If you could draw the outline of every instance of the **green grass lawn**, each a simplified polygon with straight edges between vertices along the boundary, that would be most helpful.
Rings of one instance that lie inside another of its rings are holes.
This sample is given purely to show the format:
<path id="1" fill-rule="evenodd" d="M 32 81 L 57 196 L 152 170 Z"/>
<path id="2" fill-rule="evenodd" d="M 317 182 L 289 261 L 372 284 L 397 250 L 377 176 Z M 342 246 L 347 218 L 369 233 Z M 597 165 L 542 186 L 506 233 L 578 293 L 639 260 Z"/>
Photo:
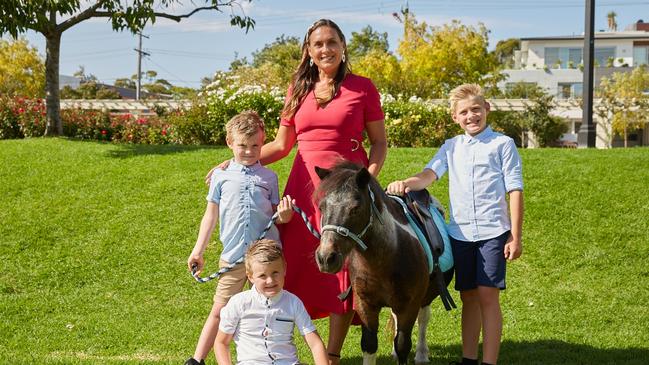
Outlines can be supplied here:
<path id="1" fill-rule="evenodd" d="M 193 246 L 204 209 L 207 189 L 202 178 L 211 166 L 230 156 L 227 148 L 120 145 L 52 139 L 0 140 L 0 364 L 181 364 L 193 351 L 200 330 L 210 308 L 215 283 L 197 284 L 187 273 L 185 260 Z M 508 288 L 502 295 L 504 330 L 500 362 L 506 364 L 649 364 L 649 148 L 601 150 L 538 149 L 521 151 L 524 162 L 525 201 L 524 256 L 508 266 Z M 428 330 L 432 364 L 446 364 L 460 355 L 460 310 L 446 312 L 437 300 Z M 433 149 L 391 149 L 381 176 L 381 184 L 418 172 L 433 154 Z M 343 350 L 343 364 L 362 364 L 359 327 L 352 328 Z M 378 364 L 391 364 L 391 339 L 381 332 Z M 447 182 L 446 177 L 430 190 L 447 206 Z M 209 273 L 217 269 L 218 248 L 214 240 L 207 254 Z M 273 165 L 283 185 L 289 171 L 291 158 Z M 302 341 L 298 340 L 303 362 L 312 362 Z M 317 325 L 326 340 L 327 320 L 318 320 Z M 451 292 L 459 304 L 459 294 Z"/>

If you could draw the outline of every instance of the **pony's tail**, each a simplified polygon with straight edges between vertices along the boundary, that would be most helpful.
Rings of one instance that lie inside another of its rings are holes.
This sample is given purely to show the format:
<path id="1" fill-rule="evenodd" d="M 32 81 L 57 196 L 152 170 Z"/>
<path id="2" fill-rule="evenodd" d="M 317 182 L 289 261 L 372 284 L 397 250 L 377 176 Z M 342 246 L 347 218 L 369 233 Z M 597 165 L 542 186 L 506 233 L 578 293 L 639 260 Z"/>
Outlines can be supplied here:
<path id="1" fill-rule="evenodd" d="M 390 310 L 390 314 L 388 319 L 386 323 L 386 331 L 389 335 L 391 340 L 395 339 L 396 333 L 396 327 L 397 323 L 395 318 L 395 314 L 393 313 L 391 309 Z"/>

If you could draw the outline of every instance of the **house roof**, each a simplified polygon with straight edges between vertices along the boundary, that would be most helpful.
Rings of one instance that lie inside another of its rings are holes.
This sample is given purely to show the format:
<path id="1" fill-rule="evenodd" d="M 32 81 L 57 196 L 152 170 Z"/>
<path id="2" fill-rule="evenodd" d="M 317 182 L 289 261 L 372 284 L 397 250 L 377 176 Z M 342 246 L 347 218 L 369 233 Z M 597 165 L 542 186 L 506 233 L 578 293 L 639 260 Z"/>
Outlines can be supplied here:
<path id="1" fill-rule="evenodd" d="M 643 31 L 627 31 L 623 32 L 598 32 L 594 34 L 595 39 L 626 39 L 649 40 L 649 32 Z M 521 41 L 542 41 L 565 40 L 583 40 L 585 35 L 581 34 L 579 35 L 557 36 L 533 37 L 529 37 L 521 38 Z"/>

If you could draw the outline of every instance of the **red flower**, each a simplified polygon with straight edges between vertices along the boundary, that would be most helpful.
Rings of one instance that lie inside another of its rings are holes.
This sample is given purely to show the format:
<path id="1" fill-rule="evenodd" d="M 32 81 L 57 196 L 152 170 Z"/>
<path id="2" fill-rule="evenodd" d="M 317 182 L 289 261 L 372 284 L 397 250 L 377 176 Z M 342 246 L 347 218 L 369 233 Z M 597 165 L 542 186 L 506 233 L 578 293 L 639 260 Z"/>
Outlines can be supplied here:
<path id="1" fill-rule="evenodd" d="M 141 124 L 146 124 L 147 120 L 144 118 L 138 118 L 137 121 L 138 124 L 143 125 Z"/>
<path id="2" fill-rule="evenodd" d="M 164 128 L 161 132 L 162 135 L 166 136 L 167 134 L 167 132 Z"/>
<path id="3" fill-rule="evenodd" d="M 101 134 L 104 135 L 108 134 L 107 133 L 107 131 L 105 130 L 101 130 Z"/>
<path id="4" fill-rule="evenodd" d="M 22 107 L 18 109 L 18 113 L 24 113 L 24 109 Z"/>

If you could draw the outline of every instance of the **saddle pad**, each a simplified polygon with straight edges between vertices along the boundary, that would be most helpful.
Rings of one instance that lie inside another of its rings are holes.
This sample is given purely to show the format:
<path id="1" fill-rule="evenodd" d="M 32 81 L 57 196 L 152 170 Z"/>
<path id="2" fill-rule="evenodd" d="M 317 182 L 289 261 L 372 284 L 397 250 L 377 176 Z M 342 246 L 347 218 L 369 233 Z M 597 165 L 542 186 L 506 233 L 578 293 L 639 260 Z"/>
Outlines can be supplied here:
<path id="1" fill-rule="evenodd" d="M 430 203 L 428 208 L 434 221 L 436 226 L 439 231 L 444 243 L 444 249 L 442 254 L 439 258 L 440 269 L 444 272 L 448 271 L 453 267 L 454 263 L 450 241 L 445 221 L 440 212 L 436 209 L 435 204 Z M 433 267 L 433 262 L 432 253 L 424 235 L 421 230 L 415 222 L 408 208 L 400 197 L 390 195 L 391 198 L 400 203 L 408 220 L 410 225 L 417 236 L 426 254 L 429 267 L 429 273 L 432 273 Z"/>
<path id="2" fill-rule="evenodd" d="M 439 262 L 441 270 L 445 272 L 451 269 L 454 265 L 454 261 L 452 253 L 451 245 L 446 223 L 443 217 L 439 211 L 433 204 L 429 204 L 429 209 L 436 225 L 444 242 L 444 250 L 442 254 L 439 258 Z"/>

